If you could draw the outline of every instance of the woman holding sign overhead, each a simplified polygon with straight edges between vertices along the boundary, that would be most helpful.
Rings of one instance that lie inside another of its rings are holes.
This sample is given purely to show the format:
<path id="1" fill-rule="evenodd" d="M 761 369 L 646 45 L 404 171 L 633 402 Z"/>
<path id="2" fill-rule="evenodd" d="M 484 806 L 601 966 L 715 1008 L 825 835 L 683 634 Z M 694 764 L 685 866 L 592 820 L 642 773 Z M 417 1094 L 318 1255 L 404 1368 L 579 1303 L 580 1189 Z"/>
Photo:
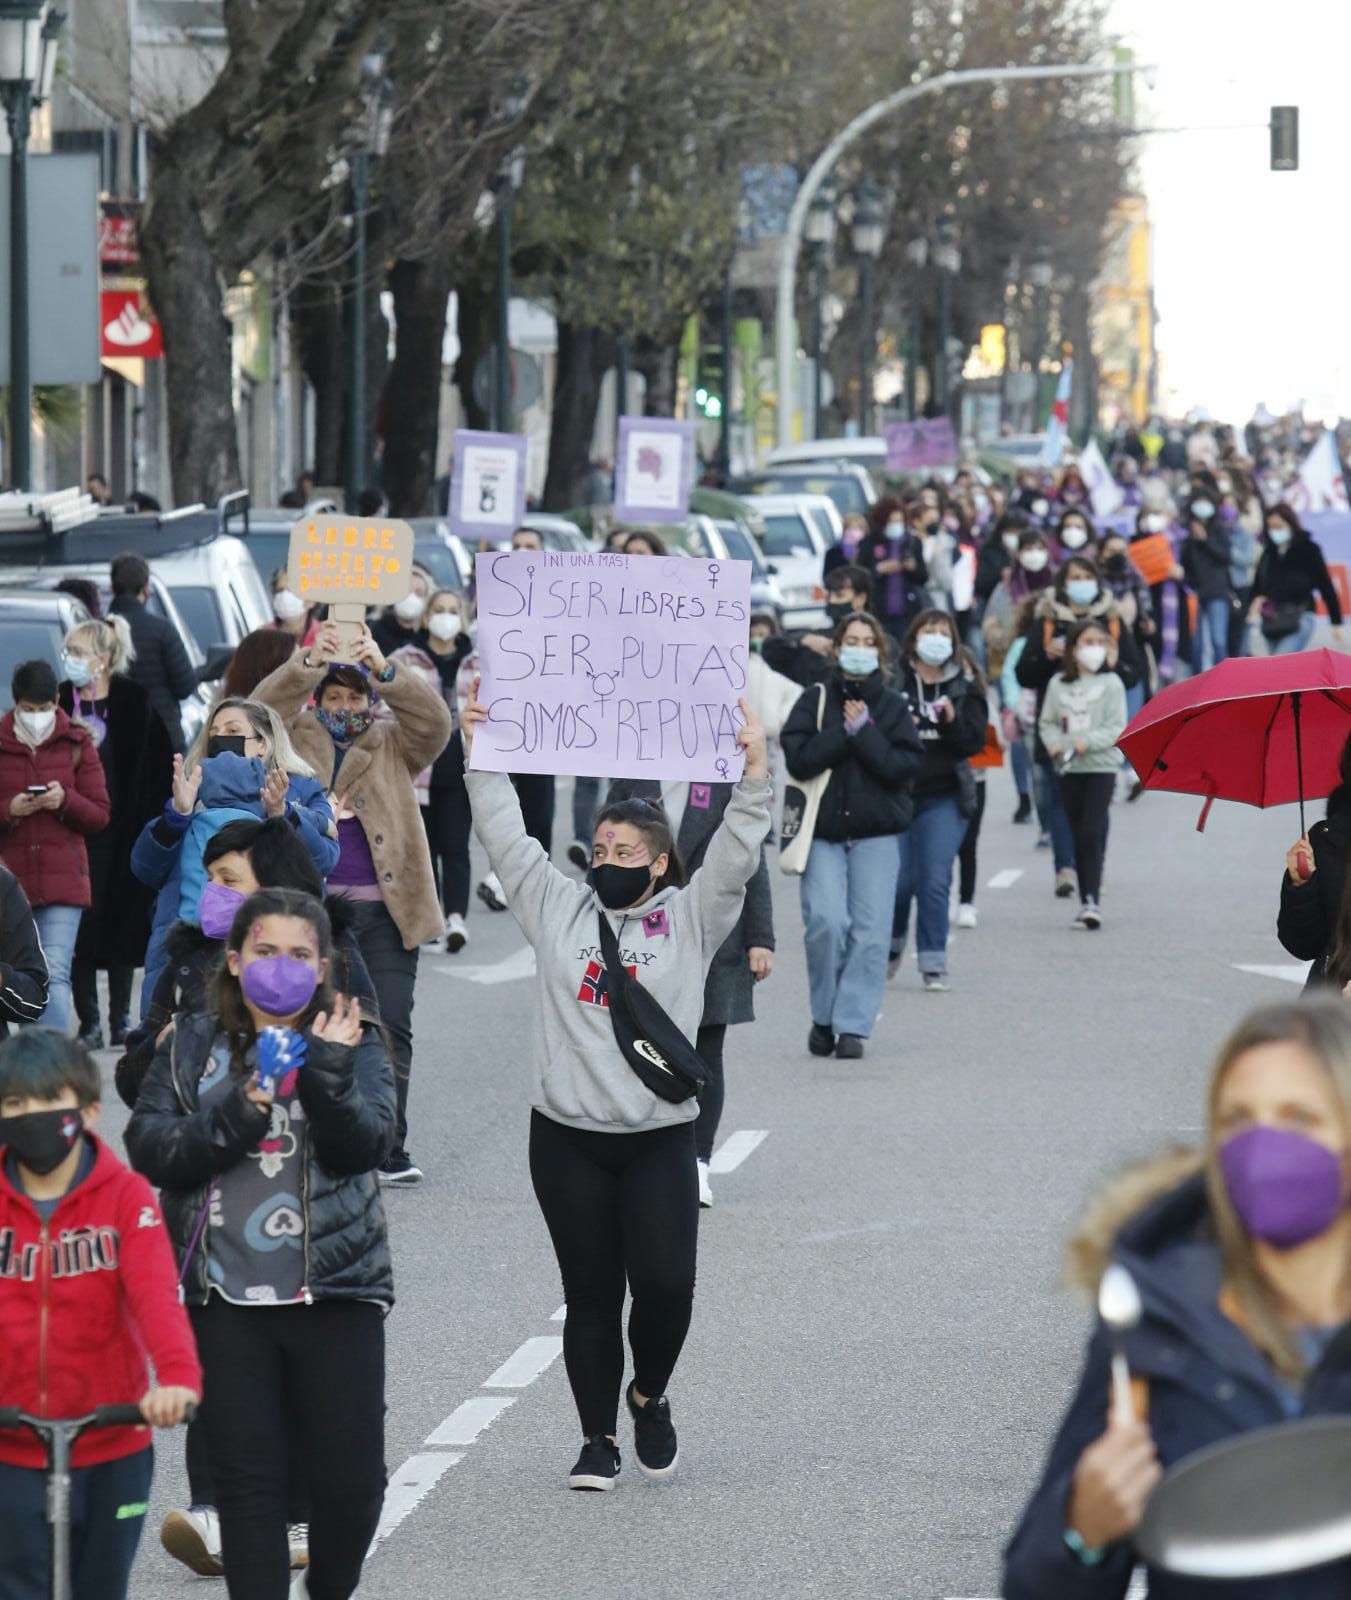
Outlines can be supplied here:
<path id="1" fill-rule="evenodd" d="M 687 884 L 665 811 L 643 800 L 604 807 L 594 829 L 591 870 L 584 885 L 556 870 L 524 826 L 518 801 L 506 775 L 470 770 L 466 776 L 478 836 L 536 955 L 538 972 L 530 1143 L 530 1172 L 560 1265 L 567 1301 L 563 1352 L 585 1442 L 568 1481 L 575 1490 L 610 1490 L 620 1470 L 616 1420 L 624 1367 L 622 1316 L 627 1282 L 634 1300 L 628 1328 L 635 1376 L 625 1391 L 639 1467 L 648 1477 L 667 1478 L 677 1466 L 677 1443 L 666 1393 L 692 1314 L 699 1201 L 693 1132 L 705 1070 L 690 1046 L 700 1024 L 709 965 L 737 923 L 770 826 L 770 789 L 764 732 L 744 701 L 738 743 L 746 764 L 695 877 Z M 489 717 L 477 686 L 460 722 L 469 766 L 476 729 Z"/>

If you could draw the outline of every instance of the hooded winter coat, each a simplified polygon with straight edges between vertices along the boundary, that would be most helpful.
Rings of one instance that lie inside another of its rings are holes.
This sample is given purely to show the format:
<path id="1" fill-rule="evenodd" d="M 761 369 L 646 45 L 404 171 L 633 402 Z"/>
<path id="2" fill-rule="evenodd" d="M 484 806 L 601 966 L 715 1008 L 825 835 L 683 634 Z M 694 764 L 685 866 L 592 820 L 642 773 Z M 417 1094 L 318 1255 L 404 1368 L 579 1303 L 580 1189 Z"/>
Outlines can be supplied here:
<path id="1" fill-rule="evenodd" d="M 1102 593 L 1086 608 L 1073 608 L 1051 589 L 1038 603 L 1033 625 L 1016 669 L 1017 682 L 1036 693 L 1038 719 L 1051 681 L 1061 669 L 1063 658 L 1050 655 L 1047 646 L 1055 639 L 1065 640 L 1075 625 L 1090 618 L 1102 624 L 1116 644 L 1119 658 L 1113 670 L 1128 690 L 1141 680 L 1144 668 L 1139 651 L 1130 629 L 1123 625 L 1116 602 L 1109 594 Z M 1048 760 L 1039 733 L 1035 745 L 1037 760 Z"/>
<path id="2" fill-rule="evenodd" d="M 89 906 L 91 895 L 86 836 L 95 835 L 108 825 L 111 811 L 102 764 L 87 731 L 58 708 L 52 734 L 34 750 L 15 736 L 13 710 L 0 717 L 0 860 L 15 874 L 34 910 L 50 905 Z M 66 795 L 60 811 L 42 810 L 16 819 L 9 809 L 15 796 L 29 786 L 59 782 Z"/>
<path id="3" fill-rule="evenodd" d="M 1309 831 L 1315 872 L 1305 884 L 1294 884 L 1287 871 L 1282 874 L 1277 930 L 1278 939 L 1289 954 L 1299 960 L 1313 962 L 1306 987 L 1318 987 L 1328 982 L 1325 968 L 1333 950 L 1342 902 L 1347 890 L 1347 876 L 1351 863 L 1351 790 L 1342 785 L 1329 798 L 1326 820 L 1314 824 Z"/>
<path id="4" fill-rule="evenodd" d="M 394 1303 L 391 1258 L 376 1172 L 394 1142 L 396 1106 L 392 1064 L 380 1035 L 367 1025 L 356 1048 L 333 1045 L 304 1029 L 308 1052 L 298 1080 L 303 1119 L 302 1239 L 305 1300 L 352 1299 Z M 165 1219 L 180 1265 L 188 1262 L 182 1285 L 188 1305 L 205 1305 L 209 1295 L 208 1250 L 193 1240 L 216 1177 L 247 1157 L 270 1131 L 271 1112 L 248 1101 L 238 1080 L 230 1097 L 201 1108 L 197 1094 L 220 1026 L 214 1015 L 182 1015 L 158 1049 L 123 1137 L 132 1165 L 160 1189 Z"/>
<path id="5" fill-rule="evenodd" d="M 1168 1158 L 1152 1171 L 1130 1175 L 1104 1197 L 1095 1212 L 1097 1240 L 1080 1253 L 1082 1287 L 1093 1290 L 1110 1259 L 1123 1263 L 1137 1283 L 1145 1308 L 1141 1324 L 1120 1339 L 1134 1379 L 1147 1385 L 1147 1416 L 1160 1461 L 1165 1469 L 1196 1451 L 1239 1434 L 1296 1417 L 1351 1414 L 1351 1326 L 1336 1335 L 1298 1393 L 1278 1379 L 1266 1357 L 1223 1310 L 1220 1257 L 1197 1157 Z M 1079 1387 L 1057 1434 L 1040 1482 L 1005 1553 L 1004 1600 L 1124 1600 L 1137 1559 L 1128 1541 L 1112 1546 L 1100 1565 L 1086 1565 L 1064 1544 L 1066 1509 L 1074 1471 L 1082 1454 L 1106 1429 L 1111 1381 L 1111 1342 L 1100 1322 L 1091 1335 Z M 1344 1600 L 1351 1591 L 1351 1561 L 1268 1580 L 1224 1582 L 1196 1580 L 1149 1570 L 1149 1600 Z"/>
<path id="6" fill-rule="evenodd" d="M 477 835 L 536 958 L 532 1107 L 544 1115 L 569 1127 L 614 1134 L 644 1131 L 694 1120 L 700 1108 L 695 1097 L 676 1104 L 654 1096 L 629 1065 L 616 1042 L 610 1015 L 605 962 L 600 946 L 598 916 L 606 915 L 617 936 L 623 962 L 689 1040 L 694 1040 L 703 1012 L 706 979 L 714 958 L 741 918 L 747 884 L 761 865 L 761 848 L 770 828 L 770 781 L 745 778 L 734 787 L 722 823 L 707 845 L 703 864 L 684 889 L 666 887 L 634 911 L 607 912 L 592 889 L 555 869 L 539 844 L 527 835 L 515 791 L 507 775 L 469 771 L 466 776 Z"/>

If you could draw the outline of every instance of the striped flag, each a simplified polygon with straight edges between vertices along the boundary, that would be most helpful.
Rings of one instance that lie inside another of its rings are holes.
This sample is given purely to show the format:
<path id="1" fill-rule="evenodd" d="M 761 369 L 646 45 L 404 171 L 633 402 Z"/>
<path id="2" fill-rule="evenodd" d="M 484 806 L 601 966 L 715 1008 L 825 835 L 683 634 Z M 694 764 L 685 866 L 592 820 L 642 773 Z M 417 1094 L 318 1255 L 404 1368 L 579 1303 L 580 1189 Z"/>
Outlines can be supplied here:
<path id="1" fill-rule="evenodd" d="M 1051 414 L 1048 420 L 1042 458 L 1044 464 L 1054 467 L 1059 465 L 1067 437 L 1073 366 L 1072 360 L 1067 359 L 1063 365 Z"/>

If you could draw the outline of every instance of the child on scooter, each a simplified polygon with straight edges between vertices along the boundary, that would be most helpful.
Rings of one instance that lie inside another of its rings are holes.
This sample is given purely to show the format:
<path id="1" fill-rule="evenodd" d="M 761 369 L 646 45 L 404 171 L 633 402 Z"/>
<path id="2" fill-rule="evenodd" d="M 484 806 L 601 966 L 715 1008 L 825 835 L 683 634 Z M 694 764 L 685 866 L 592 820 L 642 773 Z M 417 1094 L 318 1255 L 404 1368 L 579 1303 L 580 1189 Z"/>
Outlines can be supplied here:
<path id="1" fill-rule="evenodd" d="M 30 1028 L 0 1043 L 0 1403 L 48 1418 L 75 1418 L 108 1404 L 137 1403 L 148 1425 L 172 1427 L 201 1396 L 201 1375 L 191 1328 L 177 1291 L 175 1262 L 154 1192 L 144 1178 L 129 1171 L 91 1130 L 99 1115 L 100 1073 L 82 1047 L 52 1029 Z M 149 1498 L 153 1461 L 149 1427 L 113 1427 L 85 1433 L 74 1446 L 71 1488 L 72 1600 L 124 1600 Z M 44 1447 L 24 1429 L 0 1431 L 0 1592 L 4 1600 L 44 1600 L 50 1590 Z"/>

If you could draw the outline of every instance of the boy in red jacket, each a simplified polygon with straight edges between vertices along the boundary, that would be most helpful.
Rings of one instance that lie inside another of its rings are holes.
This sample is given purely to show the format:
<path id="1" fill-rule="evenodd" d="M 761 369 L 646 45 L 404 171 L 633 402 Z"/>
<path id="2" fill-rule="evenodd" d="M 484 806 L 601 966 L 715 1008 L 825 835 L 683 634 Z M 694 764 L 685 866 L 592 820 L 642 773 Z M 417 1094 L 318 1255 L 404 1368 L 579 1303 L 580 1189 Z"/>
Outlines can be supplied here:
<path id="1" fill-rule="evenodd" d="M 148 1424 L 173 1427 L 201 1394 L 201 1374 L 189 1321 L 179 1299 L 174 1260 L 154 1191 L 90 1131 L 99 1114 L 100 1073 L 80 1046 L 51 1029 L 26 1029 L 0 1045 L 0 1402 L 42 1416 L 74 1419 L 102 1404 L 138 1403 Z M 73 1450 L 71 1556 L 74 1600 L 124 1600 L 148 1502 L 154 1460 L 148 1427 L 89 1430 Z M 0 1594 L 7 1600 L 44 1600 L 50 1590 L 44 1449 L 31 1431 L 0 1431 Z"/>

